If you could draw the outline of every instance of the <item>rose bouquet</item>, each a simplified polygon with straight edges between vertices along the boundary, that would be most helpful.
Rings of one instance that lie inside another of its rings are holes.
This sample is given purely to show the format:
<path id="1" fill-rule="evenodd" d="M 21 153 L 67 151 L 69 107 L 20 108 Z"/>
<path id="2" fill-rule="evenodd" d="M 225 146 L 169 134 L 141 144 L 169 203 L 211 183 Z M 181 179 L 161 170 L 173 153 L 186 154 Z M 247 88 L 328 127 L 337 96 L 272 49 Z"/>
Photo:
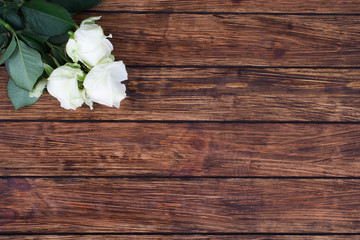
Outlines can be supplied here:
<path id="1" fill-rule="evenodd" d="M 6 68 L 10 77 L 7 88 L 9 98 L 16 109 L 33 104 L 39 99 L 45 89 L 53 96 L 59 100 L 62 108 L 74 110 L 86 103 L 93 110 L 93 102 L 109 106 L 120 107 L 120 102 L 126 97 L 125 86 L 122 81 L 127 80 L 127 74 L 125 66 L 122 61 L 116 61 L 112 54 L 113 46 L 109 40 L 112 36 L 105 36 L 102 28 L 95 23 L 101 17 L 92 17 L 83 21 L 80 26 L 76 25 L 71 17 L 71 13 L 79 12 L 92 7 L 102 0 L 54 0 L 50 1 L 40 0 L 20 0 L 4 1 L 0 0 L 0 50 L 2 55 L 0 64 L 6 63 Z"/>

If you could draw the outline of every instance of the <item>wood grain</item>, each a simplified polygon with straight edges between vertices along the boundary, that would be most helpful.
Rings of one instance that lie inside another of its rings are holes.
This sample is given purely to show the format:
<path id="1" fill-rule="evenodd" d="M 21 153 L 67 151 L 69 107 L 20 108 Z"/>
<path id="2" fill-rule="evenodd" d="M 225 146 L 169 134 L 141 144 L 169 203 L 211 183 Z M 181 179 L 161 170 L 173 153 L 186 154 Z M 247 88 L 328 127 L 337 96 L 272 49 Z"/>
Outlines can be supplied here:
<path id="1" fill-rule="evenodd" d="M 225 240 L 341 240 L 358 239 L 359 236 L 340 235 L 330 236 L 317 236 L 313 235 L 305 236 L 281 235 L 124 235 L 123 234 L 114 236 L 108 235 L 44 235 L 26 236 L 22 235 L 16 236 L 0 236 L 0 240 L 75 240 L 96 240 L 100 239 L 109 240 L 119 240 L 117 239 L 136 240 L 140 239 L 143 240 L 208 240 L 212 239 Z"/>
<path id="2" fill-rule="evenodd" d="M 7 80 L 7 75 L 4 68 L 0 68 L 0 120 L 7 120 L 149 120 L 233 121 L 349 121 L 358 122 L 360 118 L 360 69 L 289 69 L 211 68 L 128 68 L 129 80 L 126 84 L 128 97 L 122 103 L 120 110 L 95 104 L 95 110 L 91 111 L 85 106 L 75 111 L 68 111 L 61 108 L 59 102 L 47 93 L 34 105 L 15 112 L 7 96 L 6 88 Z"/>
<path id="3" fill-rule="evenodd" d="M 0 67 L 0 239 L 79 239 L 173 239 L 316 240 L 359 239 L 360 232 L 360 127 L 358 123 L 360 118 L 360 43 L 359 18 L 360 4 L 352 0 L 304 0 L 300 1 L 282 0 L 207 0 L 171 0 L 106 0 L 92 11 L 76 16 L 77 23 L 89 16 L 102 15 L 101 25 L 107 34 L 112 33 L 116 59 L 123 60 L 129 66 L 128 97 L 118 110 L 97 105 L 93 112 L 85 107 L 75 112 L 61 109 L 56 99 L 46 94 L 33 106 L 14 112 L 6 95 L 6 72 Z M 236 121 L 276 121 L 281 123 L 241 123 Z M 346 122 L 346 124 L 313 124 L 319 122 Z M 310 124 L 288 123 L 293 121 L 314 122 Z M 340 179 L 320 177 L 346 177 Z"/>
<path id="4" fill-rule="evenodd" d="M 204 1 L 200 0 L 154 0 L 150 1 L 146 0 L 134 0 L 130 1 L 122 0 L 105 0 L 95 8 L 92 10 L 109 11 L 153 11 L 176 12 L 215 12 L 220 13 L 224 12 L 243 13 L 254 13 L 252 12 L 261 13 L 323 13 L 358 14 L 360 11 L 360 6 L 356 1 L 352 0 L 303 0 L 299 1 L 287 0 L 211 0 Z"/>
<path id="5" fill-rule="evenodd" d="M 0 138 L 0 176 L 170 176 L 216 176 L 239 177 L 269 176 L 352 177 L 360 177 L 360 125 L 258 124 L 206 124 L 192 123 L 186 124 L 160 123 L 16 123 L 5 122 L 0 124 L 2 131 Z"/>
<path id="6" fill-rule="evenodd" d="M 360 18 L 356 16 L 331 16 L 268 15 L 260 14 L 253 15 L 191 14 L 142 14 L 120 13 L 105 13 L 99 23 L 104 29 L 106 34 L 113 34 L 114 52 L 118 60 L 124 60 L 127 65 L 153 65 L 200 66 L 270 66 L 275 67 L 286 66 L 303 67 L 358 67 L 360 63 L 360 33 L 358 29 Z M 77 22 L 94 15 L 94 13 L 88 13 L 77 16 Z"/>
<path id="7" fill-rule="evenodd" d="M 1 217 L 0 231 L 4 233 L 9 232 L 29 233 L 46 232 L 56 233 L 67 232 L 77 233 L 104 232 L 120 232 L 129 233 L 134 232 L 155 233 L 159 232 L 184 233 L 264 233 L 268 232 L 289 233 L 360 233 L 360 180 L 347 180 L 311 179 L 305 180 L 293 179 L 141 179 L 63 178 L 48 179 L 44 178 L 9 178 L 0 180 L 0 194 Z"/>

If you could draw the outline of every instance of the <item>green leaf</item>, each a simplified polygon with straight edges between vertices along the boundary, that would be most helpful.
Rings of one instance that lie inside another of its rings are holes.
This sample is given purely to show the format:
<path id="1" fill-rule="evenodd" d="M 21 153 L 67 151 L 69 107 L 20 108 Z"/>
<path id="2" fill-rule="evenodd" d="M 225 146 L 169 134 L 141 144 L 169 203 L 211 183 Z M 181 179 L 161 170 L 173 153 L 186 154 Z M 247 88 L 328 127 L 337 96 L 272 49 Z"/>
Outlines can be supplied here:
<path id="1" fill-rule="evenodd" d="M 58 51 L 54 48 L 52 48 L 51 51 L 52 52 L 50 52 L 54 59 L 55 60 L 61 65 L 65 64 L 66 62 L 61 56 Z"/>
<path id="2" fill-rule="evenodd" d="M 57 69 L 59 67 L 62 66 L 55 57 L 51 56 L 51 57 L 53 61 L 56 66 Z"/>
<path id="3" fill-rule="evenodd" d="M 2 57 L 0 61 L 0 65 L 4 63 L 9 57 L 11 57 L 15 50 L 16 50 L 16 46 L 17 46 L 15 37 L 13 35 L 13 37 L 9 45 L 2 56 Z"/>
<path id="4" fill-rule="evenodd" d="M 14 28 L 18 30 L 24 28 L 24 25 L 22 17 L 20 17 L 18 11 L 18 7 L 5 7 L 7 8 L 0 9 L 0 15 L 3 20 L 8 23 Z"/>
<path id="5" fill-rule="evenodd" d="M 70 12 L 72 13 L 76 13 L 84 11 L 89 9 L 93 7 L 102 1 L 103 0 L 51 0 L 51 2 L 58 4 L 66 9 Z"/>
<path id="6" fill-rule="evenodd" d="M 26 90 L 30 92 L 33 88 L 38 79 L 42 74 L 44 70 L 43 65 L 40 54 L 35 50 L 29 47 L 23 42 L 19 40 L 19 44 L 14 53 L 6 62 L 7 71 L 17 86 Z"/>
<path id="7" fill-rule="evenodd" d="M 43 0 L 31 0 L 30 2 L 25 2 L 21 8 L 22 13 L 23 11 L 26 26 L 36 33 L 41 35 L 50 36 L 55 36 L 63 34 L 73 28 L 75 24 L 70 15 L 64 8 L 56 4 L 51 3 Z"/>
<path id="8" fill-rule="evenodd" d="M 22 30 L 22 34 L 24 34 L 32 38 L 41 43 L 44 43 L 50 38 L 47 36 L 40 35 L 28 30 L 24 30 L 23 32 Z"/>
<path id="9" fill-rule="evenodd" d="M 19 36 L 21 39 L 23 41 L 29 46 L 34 49 L 35 49 L 40 52 L 44 52 L 44 45 L 36 40 L 36 39 L 33 38 L 29 35 L 25 33 L 20 34 Z"/>
<path id="10" fill-rule="evenodd" d="M 70 35 L 68 33 L 63 34 L 58 36 L 56 36 L 49 38 L 48 42 L 54 45 L 60 45 L 64 43 L 67 43 L 68 39 L 69 41 Z"/>
<path id="11" fill-rule="evenodd" d="M 5 48 L 3 47 L 7 46 L 7 42 L 8 36 L 6 34 L 0 33 L 0 49 Z"/>
<path id="12" fill-rule="evenodd" d="M 33 104 L 39 99 L 37 98 L 30 98 L 29 96 L 29 92 L 23 89 L 18 87 L 10 77 L 7 87 L 8 92 L 8 96 L 13 105 L 15 109 L 16 110 L 17 110 L 22 107 L 28 106 Z"/>
<path id="13" fill-rule="evenodd" d="M 51 66 L 45 63 L 43 64 L 44 66 L 44 68 L 47 75 L 50 76 L 51 74 L 54 70 Z"/>
<path id="14" fill-rule="evenodd" d="M 0 33 L 5 33 L 8 31 L 3 27 L 5 26 L 0 25 Z"/>
<path id="15" fill-rule="evenodd" d="M 44 63 L 46 63 L 52 67 L 55 68 L 57 67 L 53 59 L 51 58 L 53 57 L 49 55 L 51 54 L 49 54 L 45 53 L 47 54 L 42 54 L 42 59 Z"/>

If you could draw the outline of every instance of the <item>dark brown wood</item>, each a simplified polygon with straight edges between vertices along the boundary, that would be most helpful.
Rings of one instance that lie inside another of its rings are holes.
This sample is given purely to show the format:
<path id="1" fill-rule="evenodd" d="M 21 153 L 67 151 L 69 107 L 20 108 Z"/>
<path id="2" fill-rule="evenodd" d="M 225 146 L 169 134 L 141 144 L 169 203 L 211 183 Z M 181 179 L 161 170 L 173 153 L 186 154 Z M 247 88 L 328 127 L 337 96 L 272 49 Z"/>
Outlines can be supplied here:
<path id="1" fill-rule="evenodd" d="M 276 67 L 280 66 L 337 67 L 358 67 L 360 63 L 360 33 L 357 27 L 360 23 L 360 18 L 356 16 L 334 16 L 330 15 L 314 16 L 284 15 L 237 15 L 207 14 L 203 15 L 195 14 L 156 14 L 106 13 L 98 23 L 103 26 L 106 34 L 113 34 L 114 52 L 118 60 L 123 59 L 127 65 L 168 65 L 187 66 L 191 65 L 202 66 L 271 66 Z M 97 15 L 94 13 L 86 13 L 76 17 L 78 22 L 87 17 Z"/>
<path id="2" fill-rule="evenodd" d="M 225 176 L 229 177 L 280 176 L 302 176 L 321 177 L 325 176 L 350 177 L 360 177 L 360 125 L 314 125 L 292 124 L 207 124 L 191 123 L 187 124 L 145 123 L 16 123 L 6 122 L 0 124 L 1 133 L 0 138 L 0 176 L 145 176 Z"/>
<path id="3" fill-rule="evenodd" d="M 359 14 L 360 10 L 360 7 L 357 1 L 351 0 L 303 0 L 299 1 L 287 0 L 211 0 L 204 1 L 200 0 L 151 0 L 153 1 L 145 0 L 105 0 L 95 8 L 92 10 L 115 11 L 154 11 L 177 12 L 222 12 L 251 13 L 255 12 L 270 13 L 342 13 L 340 14 L 349 13 Z"/>
<path id="4" fill-rule="evenodd" d="M 128 68 L 130 80 L 126 83 L 128 97 L 122 103 L 120 110 L 95 104 L 95 110 L 91 111 L 85 106 L 75 111 L 68 111 L 61 108 L 59 102 L 47 93 L 34 105 L 15 112 L 7 97 L 6 88 L 7 76 L 4 68 L 0 68 L 0 119 L 15 120 L 150 120 L 237 121 L 351 121 L 359 122 L 360 118 L 360 69 L 276 69 L 224 68 Z"/>
<path id="5" fill-rule="evenodd" d="M 143 240 L 208 240 L 213 239 L 224 240 L 343 240 L 356 239 L 360 236 L 339 235 L 333 236 L 317 236 L 313 235 L 305 236 L 281 235 L 215 235 L 117 235 L 113 236 L 109 235 L 43 235 L 27 236 L 22 235 L 18 236 L 0 236 L 0 240 L 75 240 L 96 240 L 100 239 L 109 240 L 119 240 L 117 239 L 136 240 L 140 239 Z"/>
<path id="6" fill-rule="evenodd" d="M 97 105 L 93 112 L 85 107 L 74 112 L 61 109 L 57 100 L 47 94 L 34 106 L 14 112 L 6 94 L 6 76 L 4 68 L 0 69 L 0 239 L 79 239 L 173 239 L 316 240 L 358 239 L 360 235 L 360 81 L 360 17 L 360 4 L 352 0 L 271 0 L 179 0 L 132 0 L 106 0 L 94 11 L 76 16 L 77 23 L 89 16 L 102 15 L 101 25 L 107 34 L 112 33 L 116 59 L 123 60 L 129 67 L 128 96 L 119 110 Z M 276 121 L 280 123 L 241 123 L 236 121 Z M 331 124 L 323 122 L 348 122 L 344 124 Z M 308 123 L 285 123 L 293 121 L 303 121 Z"/>
<path id="7" fill-rule="evenodd" d="M 51 179 L 43 178 L 9 178 L 0 180 L 1 232 L 35 233 L 40 232 L 71 232 L 75 233 L 102 232 L 121 232 L 130 233 L 134 232 L 155 233 L 160 232 L 183 233 L 257 233 L 275 232 L 282 233 L 360 233 L 360 180 L 298 179 L 137 179 L 66 178 Z"/>

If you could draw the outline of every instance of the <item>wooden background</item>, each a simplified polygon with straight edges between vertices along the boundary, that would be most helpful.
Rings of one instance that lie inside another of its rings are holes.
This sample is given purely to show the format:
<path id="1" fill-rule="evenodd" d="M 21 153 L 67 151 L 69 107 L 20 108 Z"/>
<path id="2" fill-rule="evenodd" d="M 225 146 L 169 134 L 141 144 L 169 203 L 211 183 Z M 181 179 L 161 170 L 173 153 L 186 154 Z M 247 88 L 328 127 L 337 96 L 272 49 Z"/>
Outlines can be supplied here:
<path id="1" fill-rule="evenodd" d="M 47 94 L 33 106 L 14 112 L 6 94 L 7 75 L 4 68 L 0 68 L 0 239 L 81 239 L 175 239 L 314 240 L 360 239 L 360 3 L 356 0 L 130 0 L 106 0 L 92 11 L 75 16 L 78 22 L 89 16 L 103 15 L 100 23 L 107 34 L 113 33 L 114 55 L 128 66 L 127 99 L 123 101 L 120 110 L 98 105 L 91 111 L 85 107 L 76 111 L 67 111 L 59 107 L 58 101 Z"/>

